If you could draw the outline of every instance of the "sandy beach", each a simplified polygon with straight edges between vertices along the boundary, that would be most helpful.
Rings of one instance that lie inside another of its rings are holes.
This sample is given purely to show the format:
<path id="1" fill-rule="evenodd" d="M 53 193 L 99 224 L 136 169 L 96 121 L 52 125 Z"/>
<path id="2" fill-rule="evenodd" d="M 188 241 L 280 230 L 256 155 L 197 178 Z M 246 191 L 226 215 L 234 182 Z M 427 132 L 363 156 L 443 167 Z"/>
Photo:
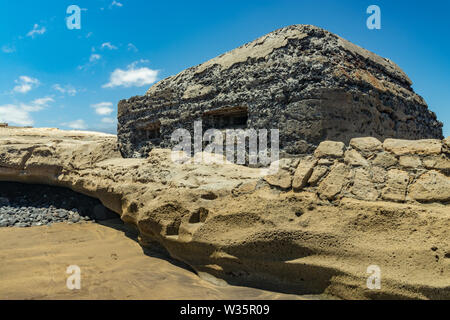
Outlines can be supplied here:
<path id="1" fill-rule="evenodd" d="M 299 299 L 314 298 L 277 293 L 251 288 L 231 286 L 218 286 L 201 279 L 194 273 L 156 251 L 143 251 L 142 247 L 133 239 L 134 236 L 126 226 L 115 220 L 109 220 L 101 224 L 95 223 L 73 224 L 60 223 L 48 226 L 25 228 L 0 228 L 0 299 L 210 299 Z M 81 290 L 69 290 L 65 284 L 69 275 L 65 271 L 69 265 L 78 265 L 81 269 Z"/>

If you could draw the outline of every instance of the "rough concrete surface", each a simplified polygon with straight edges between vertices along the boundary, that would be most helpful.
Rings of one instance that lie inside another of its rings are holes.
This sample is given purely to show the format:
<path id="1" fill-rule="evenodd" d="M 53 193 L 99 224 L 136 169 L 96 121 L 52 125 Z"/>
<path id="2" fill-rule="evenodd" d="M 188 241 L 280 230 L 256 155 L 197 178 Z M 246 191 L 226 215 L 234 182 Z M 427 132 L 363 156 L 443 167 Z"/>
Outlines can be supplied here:
<path id="1" fill-rule="evenodd" d="M 324 140 L 340 141 L 348 144 L 352 138 L 371 136 L 382 140 L 386 138 L 409 139 L 442 139 L 442 124 L 428 107 L 423 98 L 414 92 L 411 80 L 396 64 L 323 29 L 308 25 L 292 25 L 272 32 L 244 45 L 197 66 L 192 67 L 156 83 L 143 95 L 121 100 L 118 105 L 118 134 L 120 151 L 126 157 L 146 157 L 151 148 L 172 148 L 171 134 L 178 128 L 186 129 L 193 135 L 193 121 L 203 121 L 203 130 L 212 128 L 280 129 L 280 148 L 283 155 L 297 155 L 310 153 Z"/>

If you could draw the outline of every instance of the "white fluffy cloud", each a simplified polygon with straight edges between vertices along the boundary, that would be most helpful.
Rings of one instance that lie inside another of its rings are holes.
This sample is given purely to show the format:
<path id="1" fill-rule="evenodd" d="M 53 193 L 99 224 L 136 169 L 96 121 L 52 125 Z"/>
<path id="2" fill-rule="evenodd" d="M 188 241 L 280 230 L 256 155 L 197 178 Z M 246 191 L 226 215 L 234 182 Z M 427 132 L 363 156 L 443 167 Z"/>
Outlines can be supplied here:
<path id="1" fill-rule="evenodd" d="M 134 62 L 127 67 L 127 70 L 119 69 L 119 68 L 115 70 L 111 73 L 109 82 L 101 87 L 106 88 L 111 88 L 121 86 L 126 87 L 130 87 L 134 86 L 139 87 L 151 84 L 155 82 L 157 78 L 159 71 L 150 69 L 146 67 L 137 68 L 137 64 L 140 62 Z M 146 61 L 139 61 L 142 62 L 148 62 Z"/>
<path id="2" fill-rule="evenodd" d="M 78 66 L 78 69 L 81 70 L 86 70 L 91 67 L 95 65 L 102 57 L 101 55 L 96 53 L 92 53 L 89 58 L 89 62 L 86 63 L 86 64 Z M 92 47 L 92 52 L 95 52 L 95 47 Z"/>
<path id="3" fill-rule="evenodd" d="M 27 33 L 27 36 L 33 38 L 35 38 L 36 35 L 41 35 L 45 33 L 46 32 L 46 28 L 45 27 L 41 27 L 37 24 L 34 24 L 33 29 Z"/>
<path id="4" fill-rule="evenodd" d="M 115 0 L 113 0 L 111 4 L 108 7 L 109 10 L 113 9 L 115 7 L 123 7 L 123 4 L 122 3 Z M 103 7 L 101 7 L 100 10 L 103 11 L 106 9 Z"/>
<path id="5" fill-rule="evenodd" d="M 14 46 L 12 45 L 3 45 L 1 50 L 3 50 L 1 51 L 8 54 L 10 53 L 14 53 L 16 50 Z"/>
<path id="6" fill-rule="evenodd" d="M 32 103 L 32 104 L 40 106 L 47 106 L 49 102 L 54 102 L 54 99 L 50 97 L 43 97 L 45 98 L 41 98 L 35 99 Z"/>
<path id="7" fill-rule="evenodd" d="M 24 110 L 18 106 L 16 105 L 2 105 L 4 106 L 0 106 L 0 122 L 4 122 L 21 126 L 30 126 L 33 124 L 33 120 L 30 115 L 28 111 Z"/>
<path id="8" fill-rule="evenodd" d="M 111 42 L 105 42 L 107 43 L 103 43 L 101 46 L 101 49 L 106 49 L 104 48 L 111 50 L 117 50 L 118 48 L 110 43 Z"/>
<path id="9" fill-rule="evenodd" d="M 97 54 L 91 54 L 90 58 L 89 59 L 90 62 L 94 62 L 97 61 L 101 59 L 101 55 Z"/>
<path id="10" fill-rule="evenodd" d="M 96 113 L 99 115 L 108 115 L 112 113 L 113 111 L 113 104 L 110 102 L 101 102 L 90 106 L 94 108 Z"/>
<path id="11" fill-rule="evenodd" d="M 12 104 L 4 105 L 0 106 L 0 122 L 4 122 L 15 125 L 24 126 L 31 126 L 34 122 L 30 114 L 30 113 L 39 111 L 46 107 L 49 103 L 55 101 L 49 97 L 42 98 L 36 99 L 30 103 L 26 104 L 22 103 L 16 104 Z"/>
<path id="12" fill-rule="evenodd" d="M 122 7 L 123 5 L 123 4 L 117 1 L 113 0 L 113 1 L 110 6 L 111 7 L 117 6 L 118 7 Z"/>
<path id="13" fill-rule="evenodd" d="M 138 52 L 138 50 L 136 46 L 132 43 L 129 43 L 127 46 L 128 51 Z"/>
<path id="14" fill-rule="evenodd" d="M 33 89 L 35 87 L 39 85 L 39 80 L 26 76 L 20 76 L 18 80 L 15 80 L 16 85 L 13 90 L 18 93 L 26 93 Z"/>
<path id="15" fill-rule="evenodd" d="M 63 126 L 66 126 L 72 129 L 79 130 L 83 130 L 87 129 L 87 125 L 83 119 L 79 119 L 71 122 L 66 123 L 62 123 Z"/>
<path id="16" fill-rule="evenodd" d="M 117 120 L 115 118 L 109 117 L 105 117 L 101 119 L 101 122 L 105 124 L 115 124 Z"/>
<path id="17" fill-rule="evenodd" d="M 77 88 L 76 90 L 73 86 L 69 85 L 64 86 L 64 87 L 59 84 L 54 84 L 52 88 L 57 91 L 63 94 L 67 94 L 70 96 L 75 96 L 77 93 Z"/>

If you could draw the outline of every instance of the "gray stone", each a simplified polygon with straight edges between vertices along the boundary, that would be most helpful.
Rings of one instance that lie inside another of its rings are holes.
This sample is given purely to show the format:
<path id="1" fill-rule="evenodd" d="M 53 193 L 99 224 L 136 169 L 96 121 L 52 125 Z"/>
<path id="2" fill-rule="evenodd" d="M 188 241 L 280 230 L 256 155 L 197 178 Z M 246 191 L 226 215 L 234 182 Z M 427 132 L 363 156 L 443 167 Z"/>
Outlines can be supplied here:
<path id="1" fill-rule="evenodd" d="M 58 212 L 58 216 L 59 218 L 63 218 L 67 217 L 68 213 L 63 210 L 61 210 Z"/>
<path id="2" fill-rule="evenodd" d="M 25 222 L 19 222 L 14 225 L 16 227 L 29 227 L 30 225 L 29 223 Z"/>

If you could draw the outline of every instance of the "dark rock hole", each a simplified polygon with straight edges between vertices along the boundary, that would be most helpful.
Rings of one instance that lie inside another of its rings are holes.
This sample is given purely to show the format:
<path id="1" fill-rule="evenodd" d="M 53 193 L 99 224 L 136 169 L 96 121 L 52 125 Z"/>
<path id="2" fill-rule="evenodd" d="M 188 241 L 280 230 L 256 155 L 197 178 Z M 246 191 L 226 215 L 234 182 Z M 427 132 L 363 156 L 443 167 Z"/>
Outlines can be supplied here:
<path id="1" fill-rule="evenodd" d="M 190 217 L 189 222 L 190 223 L 204 223 L 206 220 L 208 216 L 209 212 L 207 209 L 203 208 L 199 208 L 198 210 L 194 211 Z"/>
<path id="2" fill-rule="evenodd" d="M 217 110 L 206 112 L 202 115 L 202 120 L 204 129 L 227 129 L 246 128 L 248 120 L 248 109 L 245 107 L 230 107 Z"/>
<path id="3" fill-rule="evenodd" d="M 78 193 L 66 188 L 43 185 L 18 183 L 14 182 L 0 182 L 0 227 L 24 227 L 48 225 L 59 222 L 74 223 L 78 223 L 86 221 L 101 221 L 118 218 L 117 214 L 108 209 L 97 199 Z"/>

